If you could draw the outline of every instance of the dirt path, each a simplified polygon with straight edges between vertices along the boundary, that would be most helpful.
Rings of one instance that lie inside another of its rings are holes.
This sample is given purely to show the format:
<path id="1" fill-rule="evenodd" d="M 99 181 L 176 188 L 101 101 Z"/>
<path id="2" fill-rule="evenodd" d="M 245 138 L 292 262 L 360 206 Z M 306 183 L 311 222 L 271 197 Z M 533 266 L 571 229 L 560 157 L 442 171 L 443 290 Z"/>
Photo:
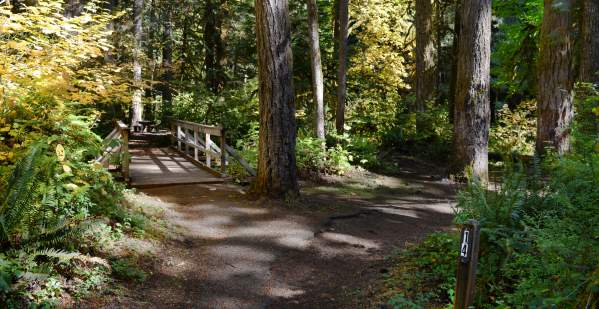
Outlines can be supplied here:
<path id="1" fill-rule="evenodd" d="M 417 240 L 432 231 L 447 228 L 451 223 L 454 186 L 435 177 L 421 176 L 406 171 L 399 177 L 387 177 L 369 173 L 334 179 L 327 185 L 302 185 L 302 198 L 293 205 L 275 207 L 259 202 L 247 201 L 242 188 L 234 185 L 184 185 L 142 190 L 149 203 L 161 203 L 167 210 L 165 218 L 179 228 L 180 238 L 167 240 L 159 250 L 149 278 L 107 307 L 153 308 L 351 308 L 371 306 L 369 295 L 386 267 L 384 258 L 395 248 Z"/>

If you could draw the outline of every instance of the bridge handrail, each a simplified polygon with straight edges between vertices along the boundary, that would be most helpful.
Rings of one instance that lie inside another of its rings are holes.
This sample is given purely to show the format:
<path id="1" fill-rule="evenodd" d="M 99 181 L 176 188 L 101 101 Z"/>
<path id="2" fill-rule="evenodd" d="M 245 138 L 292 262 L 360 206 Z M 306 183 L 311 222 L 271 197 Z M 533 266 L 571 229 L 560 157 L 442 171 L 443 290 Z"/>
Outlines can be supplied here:
<path id="1" fill-rule="evenodd" d="M 199 150 L 204 153 L 206 160 L 205 165 L 211 169 L 211 156 L 220 157 L 221 163 L 221 172 L 222 176 L 226 173 L 227 155 L 231 156 L 241 164 L 251 176 L 256 176 L 255 172 L 251 167 L 233 148 L 226 144 L 225 133 L 225 129 L 221 124 L 216 126 L 200 124 L 187 121 L 173 119 L 171 122 L 171 131 L 173 138 L 173 142 L 177 141 L 177 149 L 182 152 L 182 143 L 185 147 L 185 153 L 187 153 L 189 147 L 193 148 L 194 152 L 193 158 L 199 162 Z M 216 136 L 220 137 L 220 146 L 224 145 L 225 151 L 222 151 L 221 147 L 212 142 L 211 136 Z M 199 134 L 204 133 L 204 138 Z"/>
<path id="2" fill-rule="evenodd" d="M 102 143 L 104 147 L 103 154 L 96 159 L 96 163 L 97 162 L 101 163 L 104 167 L 108 167 L 110 163 L 110 159 L 114 154 L 123 153 L 124 155 L 121 162 L 120 168 L 125 181 L 129 181 L 129 151 L 128 147 L 129 137 L 129 127 L 119 120 L 116 123 L 115 127 L 104 139 Z M 114 147 L 110 144 L 115 140 L 121 140 L 118 146 Z"/>

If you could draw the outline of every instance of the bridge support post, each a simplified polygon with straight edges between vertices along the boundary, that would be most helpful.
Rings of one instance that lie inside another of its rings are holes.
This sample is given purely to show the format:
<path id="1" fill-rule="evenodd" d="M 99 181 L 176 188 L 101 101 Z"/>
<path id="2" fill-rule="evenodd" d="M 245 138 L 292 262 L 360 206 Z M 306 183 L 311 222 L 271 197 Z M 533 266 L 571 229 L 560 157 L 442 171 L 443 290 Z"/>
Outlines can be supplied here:
<path id="1" fill-rule="evenodd" d="M 208 133 L 206 133 L 205 136 L 205 150 L 206 162 L 206 166 L 209 168 L 211 168 L 211 155 L 210 155 L 212 143 L 211 139 L 211 135 Z"/>
<path id="2" fill-rule="evenodd" d="M 177 138 L 177 148 L 180 152 L 181 150 L 181 129 L 179 125 L 176 126 L 177 130 L 176 134 Z"/>
<path id="3" fill-rule="evenodd" d="M 221 159 L 220 157 L 221 165 L 221 174 L 224 176 L 226 173 L 226 146 L 225 131 L 223 126 L 221 124 L 220 129 L 220 139 Z"/>
<path id="4" fill-rule="evenodd" d="M 198 146 L 200 144 L 198 138 L 198 130 L 196 129 L 195 128 L 193 137 L 194 141 L 194 145 L 196 145 L 194 148 L 194 158 L 197 162 L 199 159 L 198 155 L 198 151 L 197 144 Z"/>

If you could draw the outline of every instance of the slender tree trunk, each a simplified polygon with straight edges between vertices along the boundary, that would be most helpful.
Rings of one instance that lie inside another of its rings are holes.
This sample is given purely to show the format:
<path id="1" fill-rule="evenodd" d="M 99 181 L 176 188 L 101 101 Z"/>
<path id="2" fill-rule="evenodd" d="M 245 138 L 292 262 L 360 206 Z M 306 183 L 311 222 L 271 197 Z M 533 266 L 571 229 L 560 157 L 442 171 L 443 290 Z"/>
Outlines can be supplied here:
<path id="1" fill-rule="evenodd" d="M 490 122 L 489 107 L 490 72 L 491 14 L 491 0 L 463 0 L 460 11 L 458 54 L 455 91 L 454 134 L 455 158 L 456 168 L 461 169 L 471 166 L 473 176 L 484 182 L 488 182 L 488 138 Z"/>
<path id="2" fill-rule="evenodd" d="M 426 102 L 434 98 L 434 94 L 436 82 L 435 55 L 435 51 L 433 33 L 433 12 L 431 0 L 416 0 L 416 14 L 415 18 L 416 22 L 416 96 L 417 130 L 423 129 L 424 125 L 421 115 L 425 110 Z"/>
<path id="3" fill-rule="evenodd" d="M 217 0 L 207 0 L 205 4 L 205 14 L 204 12 L 205 26 L 204 30 L 205 56 L 204 63 L 206 70 L 206 87 L 216 94 L 224 87 L 225 81 L 224 67 L 225 55 L 225 49 L 223 39 L 223 34 L 222 23 L 225 1 L 221 0 L 220 4 L 213 2 Z"/>
<path id="4" fill-rule="evenodd" d="M 180 71 L 180 75 L 181 79 L 185 79 L 187 74 L 187 69 L 189 65 L 189 57 L 190 53 L 189 48 L 189 38 L 191 29 L 190 24 L 191 20 L 190 19 L 189 14 L 185 14 L 183 19 L 181 51 L 181 56 L 182 61 Z M 193 9 L 191 5 L 188 3 L 186 9 L 189 11 Z"/>
<path id="5" fill-rule="evenodd" d="M 316 137 L 324 141 L 325 137 L 324 98 L 323 100 L 324 87 L 319 40 L 318 13 L 318 9 L 316 4 L 316 0 L 308 0 L 308 28 L 310 48 L 312 76 L 313 99 L 314 99 L 316 113 L 315 122 Z"/>
<path id="6" fill-rule="evenodd" d="M 580 81 L 586 82 L 599 83 L 599 1 L 595 0 L 582 0 L 581 19 L 581 27 L 580 46 L 581 50 L 580 61 Z"/>
<path id="7" fill-rule="evenodd" d="M 290 195 L 294 196 L 298 194 L 298 186 L 296 172 L 295 146 L 296 138 L 296 127 L 292 61 L 291 38 L 288 5 L 288 0 L 255 0 L 258 60 L 260 87 L 260 121 L 258 171 L 255 189 L 258 194 L 279 198 Z"/>
<path id="8" fill-rule="evenodd" d="M 336 121 L 336 129 L 339 134 L 343 133 L 345 121 L 345 110 L 347 90 L 347 69 L 348 47 L 349 7 L 349 0 L 338 0 L 338 14 L 337 12 L 339 32 L 338 35 L 338 59 L 337 82 L 337 98 Z"/>
<path id="9" fill-rule="evenodd" d="M 140 60 L 142 51 L 141 48 L 142 32 L 143 4 L 143 0 L 134 0 L 134 39 L 133 62 L 133 85 L 134 89 L 132 99 L 132 110 L 131 125 L 133 126 L 138 125 L 138 122 L 142 120 L 143 115 L 142 94 L 143 96 L 142 77 L 142 68 Z"/>
<path id="10" fill-rule="evenodd" d="M 171 84 L 173 76 L 172 63 L 173 43 L 172 3 L 166 2 L 164 9 L 164 14 L 163 18 L 164 26 L 163 40 L 162 59 L 163 74 L 162 79 L 162 87 L 163 115 L 167 116 L 171 114 L 172 95 Z"/>
<path id="11" fill-rule="evenodd" d="M 458 51 L 460 32 L 459 34 L 460 20 L 460 0 L 455 0 L 455 6 L 454 29 L 452 47 L 451 55 L 451 59 L 450 86 L 448 98 L 449 112 L 449 119 L 451 124 L 454 124 L 454 117 L 456 88 L 457 78 L 457 71 Z"/>
<path id="12" fill-rule="evenodd" d="M 569 128 L 573 115 L 572 105 L 573 97 L 574 75 L 572 57 L 573 39 L 572 14 L 573 6 L 571 1 L 545 0 L 544 5 L 544 15 L 541 30 L 538 72 L 538 107 L 536 151 L 540 155 L 544 154 L 546 146 L 552 146 L 561 155 L 569 149 Z"/>

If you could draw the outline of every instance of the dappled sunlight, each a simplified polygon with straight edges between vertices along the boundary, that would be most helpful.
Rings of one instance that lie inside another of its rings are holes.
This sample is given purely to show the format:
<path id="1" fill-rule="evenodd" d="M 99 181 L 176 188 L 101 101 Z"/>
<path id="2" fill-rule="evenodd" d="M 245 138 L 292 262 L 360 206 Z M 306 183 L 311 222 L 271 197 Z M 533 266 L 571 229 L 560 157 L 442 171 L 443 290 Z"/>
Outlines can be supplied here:
<path id="1" fill-rule="evenodd" d="M 314 233 L 306 226 L 290 220 L 282 220 L 259 221 L 253 222 L 248 226 L 244 226 L 236 228 L 231 231 L 230 237 L 247 238 L 251 238 L 255 237 L 267 240 L 272 240 L 283 246 L 300 249 L 304 249 L 309 245 L 309 241 L 313 238 Z"/>
<path id="2" fill-rule="evenodd" d="M 208 277 L 212 280 L 227 280 L 233 277 L 246 276 L 251 276 L 255 279 L 261 280 L 266 280 L 269 275 L 269 263 L 275 260 L 275 254 L 249 246 L 229 245 L 216 245 L 206 248 L 207 253 L 216 258 L 215 262 L 219 264 L 218 267 L 211 267 L 208 272 Z"/>
<path id="3" fill-rule="evenodd" d="M 360 247 L 371 249 L 376 249 L 380 246 L 373 241 L 345 234 L 335 233 L 329 232 L 321 233 L 321 237 L 329 241 L 339 243 L 347 244 Z"/>
<path id="4" fill-rule="evenodd" d="M 267 294 L 268 296 L 285 298 L 291 298 L 299 296 L 305 293 L 305 291 L 301 289 L 295 289 L 287 287 L 271 287 L 267 289 Z"/>

